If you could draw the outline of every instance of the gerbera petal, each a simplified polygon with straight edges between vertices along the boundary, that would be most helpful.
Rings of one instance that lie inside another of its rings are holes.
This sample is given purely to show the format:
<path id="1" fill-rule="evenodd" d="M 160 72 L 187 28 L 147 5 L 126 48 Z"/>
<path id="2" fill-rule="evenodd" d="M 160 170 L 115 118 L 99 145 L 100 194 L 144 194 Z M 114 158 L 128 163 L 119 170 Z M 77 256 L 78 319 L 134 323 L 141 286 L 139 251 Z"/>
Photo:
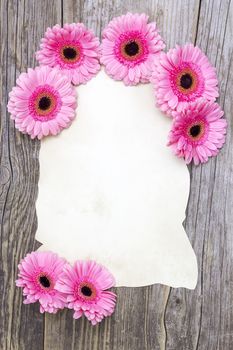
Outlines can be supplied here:
<path id="1" fill-rule="evenodd" d="M 74 309 L 74 318 L 79 318 L 84 314 L 90 321 L 97 320 L 96 323 L 103 319 L 104 315 L 108 316 L 114 311 L 116 299 L 116 295 L 114 293 L 104 290 L 110 288 L 114 285 L 114 278 L 106 268 L 93 261 L 76 261 L 73 267 L 69 265 L 65 266 L 56 287 L 57 289 L 66 294 L 66 299 L 68 304 L 68 308 Z"/>
<path id="2" fill-rule="evenodd" d="M 51 134 L 55 135 L 62 131 L 63 128 L 67 128 L 69 126 L 75 115 L 76 102 L 74 89 L 67 78 L 61 75 L 61 73 L 58 69 L 44 66 L 40 67 L 36 67 L 35 70 L 29 69 L 27 73 L 22 73 L 17 81 L 21 84 L 16 86 L 9 95 L 10 99 L 8 103 L 8 109 L 15 122 L 15 126 L 22 132 L 30 135 L 33 140 L 36 136 L 39 139 Z"/>
<path id="3" fill-rule="evenodd" d="M 161 110 L 166 112 L 170 116 L 172 116 L 173 111 L 181 111 L 185 106 L 188 103 L 194 102 L 201 98 L 203 98 L 209 101 L 214 101 L 218 95 L 217 80 L 215 69 L 210 63 L 207 58 L 201 50 L 191 44 L 187 44 L 182 47 L 177 45 L 176 48 L 170 49 L 167 53 L 163 53 L 159 55 L 153 70 L 151 80 L 154 86 L 154 90 L 157 104 Z M 172 94 L 176 96 L 176 98 L 171 98 Z"/>
<path id="4" fill-rule="evenodd" d="M 40 306 L 40 311 L 54 313 L 59 309 L 63 309 L 66 304 L 64 293 L 54 289 L 56 282 L 61 274 L 62 274 L 65 261 L 57 256 L 58 255 L 48 252 L 33 252 L 29 254 L 20 262 L 19 267 L 18 279 L 16 282 L 16 286 L 23 288 L 23 293 L 25 297 L 24 304 L 33 303 L 39 300 Z"/>
<path id="5" fill-rule="evenodd" d="M 158 33 L 155 23 L 148 23 L 148 17 L 144 14 L 138 14 L 126 13 L 128 14 L 113 19 L 103 31 L 102 51 L 101 62 L 105 66 L 107 74 L 117 80 L 123 80 L 126 85 L 135 85 L 140 82 L 143 83 L 148 82 L 151 72 L 151 68 L 157 58 L 158 54 L 165 46 L 162 39 Z"/>
<path id="6" fill-rule="evenodd" d="M 183 157 L 188 165 L 193 160 L 195 165 L 206 162 L 210 156 L 216 156 L 219 150 L 223 145 L 225 141 L 226 127 L 226 121 L 222 119 L 223 113 L 217 103 L 209 102 L 204 100 L 200 101 L 200 100 L 193 103 L 187 104 L 181 112 L 176 111 L 173 115 L 174 116 L 172 128 L 169 134 L 169 138 L 168 145 L 171 146 L 175 154 L 179 157 Z M 212 117 L 214 113 L 215 118 Z"/>
<path id="7" fill-rule="evenodd" d="M 84 83 L 92 78 L 97 73 L 100 68 L 99 62 L 100 48 L 99 38 L 95 37 L 92 31 L 86 29 L 84 25 L 79 23 L 64 24 L 63 28 L 57 26 L 57 25 L 52 28 L 48 28 L 43 39 L 41 39 L 40 49 L 36 54 L 37 59 L 41 65 L 47 65 L 51 67 L 58 67 L 72 83 L 77 84 Z M 92 69 L 90 69 L 88 64 L 90 57 L 92 60 Z"/>

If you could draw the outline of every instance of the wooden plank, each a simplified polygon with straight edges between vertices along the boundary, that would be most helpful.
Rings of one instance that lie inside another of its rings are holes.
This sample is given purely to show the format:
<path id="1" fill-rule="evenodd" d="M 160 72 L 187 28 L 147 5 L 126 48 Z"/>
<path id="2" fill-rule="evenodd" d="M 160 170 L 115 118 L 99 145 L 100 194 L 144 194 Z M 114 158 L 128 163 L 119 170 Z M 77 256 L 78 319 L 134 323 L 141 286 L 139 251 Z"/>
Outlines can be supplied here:
<path id="1" fill-rule="evenodd" d="M 35 204 L 39 171 L 38 155 L 39 151 L 39 142 L 33 141 L 17 132 L 6 110 L 9 90 L 14 86 L 16 77 L 23 71 L 35 64 L 34 54 L 39 45 L 39 40 L 48 25 L 61 21 L 61 11 L 60 2 L 53 0 L 34 1 L 26 0 L 1 0 L 1 29 L 0 33 L 1 51 L 1 64 L 2 72 L 0 84 L 1 98 L 0 167 L 0 228 L 1 232 L 0 269 L 0 350 L 11 349 L 31 349 L 35 350 L 43 348 L 44 316 L 39 313 L 38 305 L 23 306 L 22 301 L 22 292 L 15 285 L 18 261 L 28 252 L 35 249 L 34 237 L 36 228 L 36 221 Z"/>
<path id="2" fill-rule="evenodd" d="M 172 290 L 167 309 L 166 320 L 168 336 L 167 349 L 173 349 L 175 343 L 177 348 L 192 349 L 230 349 L 232 340 L 232 310 L 229 306 L 232 302 L 230 282 L 232 278 L 230 263 L 232 259 L 232 240 L 231 236 L 232 220 L 228 213 L 231 208 L 231 185 L 232 181 L 231 162 L 231 157 L 229 141 L 231 130 L 228 128 L 228 141 L 220 156 L 216 159 L 212 159 L 207 165 L 192 169 L 192 184 L 189 204 L 187 214 L 187 232 L 191 238 L 198 256 L 199 272 L 199 283 L 194 293 L 182 290 Z M 229 2 L 212 1 L 203 3 L 201 9 L 197 37 L 197 44 L 205 51 L 212 62 L 217 66 L 220 83 L 221 93 L 220 102 L 225 110 L 226 117 L 231 121 L 231 98 L 232 94 L 229 88 L 232 78 L 231 68 L 232 64 L 232 49 L 229 44 L 232 33 L 232 4 L 229 8 Z"/>
<path id="3" fill-rule="evenodd" d="M 148 350 L 165 349 L 167 326 L 164 322 L 170 288 L 165 286 L 157 285 L 143 288 L 117 288 L 118 299 L 117 308 L 114 315 L 94 328 L 84 319 L 76 321 L 72 319 L 72 311 L 62 312 L 54 316 L 46 315 L 45 330 L 45 349 L 52 350 L 68 349 L 97 350 Z M 112 2 L 108 0 L 101 0 L 75 1 L 69 0 L 64 2 L 63 17 L 63 22 L 82 21 L 96 33 L 100 36 L 102 30 L 107 23 L 115 16 L 126 13 L 127 11 L 148 13 L 152 19 L 157 21 L 168 47 L 188 41 L 194 41 L 196 34 L 196 28 L 198 19 L 199 1 L 180 0 L 175 2 L 171 0 L 164 1 L 150 0 L 152 1 L 118 0 Z M 183 349 L 173 345 L 173 349 Z"/>
<path id="4" fill-rule="evenodd" d="M 191 240 L 198 258 L 199 274 L 198 284 L 194 292 L 178 289 L 172 290 L 169 300 L 165 319 L 167 327 L 167 349 L 177 349 L 217 349 L 221 350 L 232 349 L 233 331 L 233 322 L 232 315 L 233 295 L 232 291 L 233 271 L 232 267 L 233 239 L 232 233 L 233 223 L 233 190 L 232 183 L 233 179 L 232 164 L 232 143 L 230 139 L 232 131 L 233 94 L 232 90 L 233 80 L 233 51 L 232 46 L 233 24 L 233 4 L 229 1 L 212 0 L 214 1 L 205 1 L 201 3 L 200 13 L 197 36 L 197 43 L 208 56 L 211 62 L 217 67 L 220 89 L 220 103 L 225 112 L 228 123 L 228 134 L 226 144 L 217 158 L 212 158 L 207 164 L 197 167 L 193 166 L 191 170 L 191 187 L 190 198 L 187 212 L 186 229 Z"/>

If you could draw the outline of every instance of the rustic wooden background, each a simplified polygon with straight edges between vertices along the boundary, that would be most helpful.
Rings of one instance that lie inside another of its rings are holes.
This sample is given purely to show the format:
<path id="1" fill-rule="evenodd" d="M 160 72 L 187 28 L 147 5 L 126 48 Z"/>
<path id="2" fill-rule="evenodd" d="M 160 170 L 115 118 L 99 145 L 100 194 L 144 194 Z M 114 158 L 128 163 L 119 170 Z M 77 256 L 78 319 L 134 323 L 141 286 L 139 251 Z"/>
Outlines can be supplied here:
<path id="1" fill-rule="evenodd" d="M 39 350 L 68 350 L 72 349 L 89 350 L 152 350 L 162 349 L 177 350 L 211 349 L 228 350 L 233 349 L 233 174 L 232 122 L 233 98 L 233 3 L 228 0 L 65 0 L 0 0 L 1 14 L 0 44 L 2 73 L 0 79 L 1 102 L 0 163 L 0 219 L 1 241 L 0 282 L 0 349 Z M 190 168 L 191 180 L 191 189 L 185 226 L 198 258 L 199 274 L 198 284 L 195 290 L 175 289 L 159 285 L 142 288 L 117 288 L 118 302 L 115 314 L 94 328 L 85 320 L 73 321 L 71 312 L 65 311 L 55 316 L 41 315 L 38 311 L 38 305 L 23 306 L 21 291 L 15 288 L 15 282 L 18 261 L 28 252 L 36 248 L 34 237 L 37 225 L 35 207 L 39 169 L 38 157 L 40 144 L 17 132 L 6 110 L 8 94 L 15 82 L 17 76 L 28 67 L 32 67 L 36 64 L 34 54 L 47 27 L 59 23 L 81 21 L 100 35 L 102 29 L 114 16 L 122 14 L 128 11 L 143 11 L 149 14 L 152 20 L 156 20 L 167 43 L 167 48 L 190 41 L 199 45 L 217 68 L 220 88 L 220 104 L 224 108 L 229 127 L 226 145 L 219 156 L 210 160 L 206 165 Z"/>

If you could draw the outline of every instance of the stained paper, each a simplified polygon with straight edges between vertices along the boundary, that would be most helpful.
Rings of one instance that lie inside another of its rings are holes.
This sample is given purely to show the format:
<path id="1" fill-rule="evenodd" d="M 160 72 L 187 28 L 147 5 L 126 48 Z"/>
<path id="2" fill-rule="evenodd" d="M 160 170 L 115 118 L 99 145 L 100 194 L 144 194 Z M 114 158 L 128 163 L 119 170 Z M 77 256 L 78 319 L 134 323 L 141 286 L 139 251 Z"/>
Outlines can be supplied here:
<path id="1" fill-rule="evenodd" d="M 197 278 L 197 268 L 196 257 L 182 225 L 189 194 L 189 172 L 184 162 L 173 155 L 170 148 L 166 146 L 168 133 L 172 123 L 171 119 L 162 114 L 155 106 L 152 88 L 150 84 L 127 87 L 121 82 L 113 81 L 102 70 L 98 75 L 85 85 L 77 87 L 78 105 L 75 119 L 71 126 L 56 137 L 47 137 L 42 141 L 40 155 L 40 169 L 39 192 L 37 203 L 38 227 L 36 238 L 43 246 L 39 249 L 55 251 L 72 263 L 77 259 L 92 259 L 106 266 L 115 276 L 117 286 L 142 286 L 160 283 L 175 287 L 195 288 Z"/>

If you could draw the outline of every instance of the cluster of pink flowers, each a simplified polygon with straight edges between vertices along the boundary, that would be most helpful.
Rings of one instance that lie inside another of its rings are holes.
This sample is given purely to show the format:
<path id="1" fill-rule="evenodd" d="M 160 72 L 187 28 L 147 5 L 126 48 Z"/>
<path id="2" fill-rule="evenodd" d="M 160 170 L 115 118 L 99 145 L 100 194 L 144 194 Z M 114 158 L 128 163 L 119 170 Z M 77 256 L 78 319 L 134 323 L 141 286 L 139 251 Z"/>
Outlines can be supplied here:
<path id="1" fill-rule="evenodd" d="M 36 53 L 36 57 L 41 66 L 34 69 L 28 69 L 28 73 L 22 73 L 16 81 L 16 85 L 10 93 L 10 97 L 8 105 L 8 110 L 11 114 L 11 118 L 15 121 L 16 128 L 23 133 L 27 133 L 33 138 L 41 139 L 45 136 L 58 134 L 65 128 L 69 127 L 75 116 L 76 100 L 75 91 L 72 84 L 77 85 L 85 83 L 98 73 L 100 66 L 99 60 L 100 52 L 100 45 L 99 40 L 91 31 L 86 29 L 84 25 L 80 23 L 74 24 L 65 24 L 63 28 L 58 25 L 47 29 L 45 36 L 41 41 L 41 49 Z"/>
<path id="2" fill-rule="evenodd" d="M 101 44 L 96 36 L 81 23 L 66 24 L 62 27 L 57 24 L 52 28 L 48 28 L 37 52 L 36 57 L 41 66 L 21 74 L 10 94 L 8 109 L 16 126 L 21 132 L 29 134 L 33 138 L 40 139 L 48 135 L 56 135 L 71 124 L 75 116 L 76 98 L 73 86 L 85 83 L 97 74 L 100 69 L 100 63 L 104 65 L 107 74 L 114 79 L 123 81 L 125 85 L 135 85 L 151 81 L 154 87 L 156 105 L 165 113 L 173 118 L 173 123 L 169 138 L 169 143 L 179 157 L 183 157 L 188 164 L 193 160 L 195 164 L 207 161 L 210 156 L 216 155 L 224 143 L 226 130 L 226 123 L 222 118 L 223 113 L 215 103 L 218 93 L 216 72 L 208 59 L 198 47 L 188 44 L 170 49 L 167 53 L 163 52 L 165 46 L 154 22 L 148 22 L 148 17 L 144 14 L 136 14 L 128 13 L 112 20 L 103 31 Z M 190 119 L 190 110 L 193 115 Z"/>
<path id="3" fill-rule="evenodd" d="M 105 317 L 111 315 L 114 311 L 116 300 L 116 294 L 107 290 L 115 285 L 114 276 L 104 267 L 93 261 L 76 261 L 72 266 L 56 254 L 49 252 L 38 251 L 28 254 L 20 263 L 18 267 L 19 269 L 18 278 L 16 282 L 17 286 L 23 288 L 24 304 L 34 303 L 38 301 L 40 305 L 40 312 L 56 313 L 57 311 L 66 307 L 74 310 L 73 318 L 77 319 L 84 315 L 94 326 Z"/>
<path id="4" fill-rule="evenodd" d="M 17 129 L 23 133 L 27 133 L 33 138 L 41 139 L 45 136 L 58 134 L 65 128 L 69 127 L 75 116 L 76 98 L 73 86 L 86 83 L 100 71 L 100 61 L 106 68 L 106 72 L 116 80 L 123 80 L 126 85 L 134 85 L 140 82 L 148 82 L 157 58 L 160 52 L 164 48 L 164 44 L 157 30 L 155 23 L 148 23 L 148 16 L 129 13 L 113 20 L 103 32 L 103 41 L 101 46 L 97 37 L 81 23 L 66 24 L 62 27 L 58 24 L 48 29 L 41 40 L 40 49 L 35 53 L 40 66 L 35 69 L 28 69 L 28 73 L 22 73 L 16 81 L 16 85 L 11 92 L 8 108 Z"/>
<path id="5" fill-rule="evenodd" d="M 218 96 L 217 79 L 215 69 L 210 63 L 208 59 L 198 47 L 195 47 L 191 44 L 187 44 L 182 47 L 177 46 L 166 53 L 162 52 L 157 61 L 151 79 L 154 88 L 156 104 L 164 113 L 173 118 L 173 122 L 169 137 L 168 145 L 171 146 L 176 155 L 183 158 L 188 165 L 192 160 L 196 166 L 201 163 L 207 162 L 209 157 L 217 155 L 225 141 L 226 127 L 226 120 L 222 118 L 224 114 L 220 107 L 215 101 Z"/>

